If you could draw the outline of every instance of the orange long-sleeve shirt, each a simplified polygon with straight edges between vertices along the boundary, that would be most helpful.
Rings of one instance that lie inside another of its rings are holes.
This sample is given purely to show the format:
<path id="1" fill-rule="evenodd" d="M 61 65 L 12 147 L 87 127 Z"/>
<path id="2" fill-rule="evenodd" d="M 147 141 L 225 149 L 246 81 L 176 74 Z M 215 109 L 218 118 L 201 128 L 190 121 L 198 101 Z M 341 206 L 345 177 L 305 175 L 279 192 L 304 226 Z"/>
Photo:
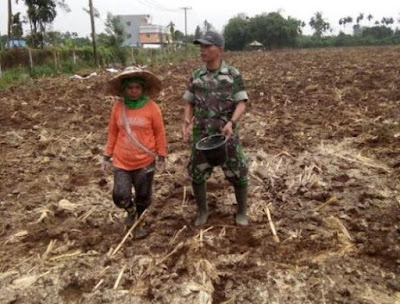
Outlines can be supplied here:
<path id="1" fill-rule="evenodd" d="M 113 160 L 113 165 L 118 168 L 126 170 L 134 170 L 146 167 L 154 161 L 154 158 L 135 146 L 129 138 L 124 126 L 122 112 L 122 100 L 114 104 L 109 122 L 107 143 L 103 155 L 112 156 Z M 166 138 L 163 120 L 161 112 L 157 104 L 153 101 L 149 100 L 141 108 L 135 109 L 126 108 L 126 117 L 133 134 L 141 144 L 157 154 L 164 157 L 166 156 Z"/>

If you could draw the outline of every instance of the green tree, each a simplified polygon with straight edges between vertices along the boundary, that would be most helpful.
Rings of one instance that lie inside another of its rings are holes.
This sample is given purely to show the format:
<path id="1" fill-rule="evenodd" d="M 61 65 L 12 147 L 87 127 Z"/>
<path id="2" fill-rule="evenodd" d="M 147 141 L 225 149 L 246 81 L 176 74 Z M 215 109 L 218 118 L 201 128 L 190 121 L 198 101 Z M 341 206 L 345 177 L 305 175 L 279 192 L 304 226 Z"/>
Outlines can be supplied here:
<path id="1" fill-rule="evenodd" d="M 8 35 L 6 34 L 4 35 L 0 35 L 0 50 L 4 49 L 5 48 L 5 44 L 8 38 Z"/>
<path id="2" fill-rule="evenodd" d="M 370 23 L 373 18 L 374 18 L 372 14 L 369 14 L 367 17 L 367 18 Z"/>
<path id="3" fill-rule="evenodd" d="M 46 44 L 54 46 L 58 46 L 63 43 L 64 39 L 63 35 L 61 32 L 55 31 L 49 31 L 44 38 L 45 45 Z"/>
<path id="4" fill-rule="evenodd" d="M 114 16 L 110 13 L 107 14 L 107 19 L 105 23 L 105 30 L 107 34 L 107 38 L 105 42 L 105 45 L 113 49 L 115 53 L 123 65 L 126 63 L 126 54 L 123 49 L 124 36 L 125 36 L 124 30 L 119 18 L 116 16 Z"/>
<path id="5" fill-rule="evenodd" d="M 357 16 L 356 20 L 356 24 L 353 25 L 353 35 L 358 36 L 360 35 L 362 31 L 361 28 L 360 22 L 364 19 L 364 15 L 365 14 L 361 13 Z"/>
<path id="6" fill-rule="evenodd" d="M 205 33 L 206 32 L 214 29 L 213 25 L 206 20 L 204 20 L 202 33 Z"/>
<path id="7" fill-rule="evenodd" d="M 109 47 L 111 38 L 110 37 L 108 34 L 105 33 L 101 33 L 96 35 L 96 40 L 99 46 Z M 90 44 L 91 46 L 91 43 Z"/>
<path id="8" fill-rule="evenodd" d="M 23 23 L 20 17 L 20 13 L 18 13 L 13 15 L 11 29 L 11 34 L 13 38 L 21 38 L 23 34 L 23 30 L 22 23 Z"/>
<path id="9" fill-rule="evenodd" d="M 338 23 L 339 23 L 340 26 L 343 26 L 343 31 L 345 27 L 345 18 L 340 18 Z"/>
<path id="10" fill-rule="evenodd" d="M 349 23 L 349 24 L 353 23 L 353 18 L 351 16 L 347 16 L 349 17 L 346 17 L 346 24 Z"/>
<path id="11" fill-rule="evenodd" d="M 383 17 L 381 20 L 381 24 L 388 25 L 390 25 L 394 23 L 394 19 L 391 17 Z"/>
<path id="12" fill-rule="evenodd" d="M 324 33 L 330 29 L 330 25 L 329 22 L 325 21 L 322 16 L 322 13 L 320 12 L 316 12 L 314 16 L 310 19 L 309 25 L 314 29 L 314 36 L 318 38 L 320 38 Z"/>
<path id="13" fill-rule="evenodd" d="M 249 35 L 252 40 L 255 39 L 262 43 L 265 47 L 269 49 L 285 47 L 294 47 L 296 43 L 296 39 L 301 32 L 301 21 L 290 17 L 286 19 L 281 16 L 279 12 L 271 12 L 273 13 L 257 15 L 249 20 Z"/>
<path id="14" fill-rule="evenodd" d="M 168 23 L 169 34 L 172 40 L 175 40 L 175 25 L 171 20 L 169 24 Z"/>
<path id="15" fill-rule="evenodd" d="M 177 41 L 183 41 L 185 37 L 184 33 L 178 30 L 175 30 L 174 35 L 174 40 Z"/>
<path id="16" fill-rule="evenodd" d="M 358 17 L 356 19 L 356 23 L 359 24 L 364 18 L 364 14 L 362 13 L 360 13 Z"/>
<path id="17" fill-rule="evenodd" d="M 194 39 L 198 39 L 200 38 L 202 34 L 200 26 L 198 25 L 196 28 L 194 37 L 196 38 Z"/>
<path id="18" fill-rule="evenodd" d="M 393 35 L 393 30 L 390 28 L 382 25 L 380 26 L 375 26 L 366 28 L 362 33 L 362 36 L 365 37 L 370 37 L 374 38 L 378 40 L 390 37 Z"/>
<path id="19" fill-rule="evenodd" d="M 249 19 L 243 15 L 239 15 L 230 19 L 224 29 L 224 35 L 226 43 L 225 48 L 229 50 L 241 50 L 250 42 L 251 38 L 249 31 Z"/>
<path id="20" fill-rule="evenodd" d="M 65 0 L 20 0 L 23 1 L 27 7 L 27 14 L 29 22 L 31 29 L 31 34 L 33 46 L 36 47 L 40 44 L 43 49 L 44 45 L 44 38 L 46 30 L 47 25 L 51 24 L 57 16 L 56 8 L 58 6 L 66 11 L 69 11 L 69 8 L 65 2 Z"/>

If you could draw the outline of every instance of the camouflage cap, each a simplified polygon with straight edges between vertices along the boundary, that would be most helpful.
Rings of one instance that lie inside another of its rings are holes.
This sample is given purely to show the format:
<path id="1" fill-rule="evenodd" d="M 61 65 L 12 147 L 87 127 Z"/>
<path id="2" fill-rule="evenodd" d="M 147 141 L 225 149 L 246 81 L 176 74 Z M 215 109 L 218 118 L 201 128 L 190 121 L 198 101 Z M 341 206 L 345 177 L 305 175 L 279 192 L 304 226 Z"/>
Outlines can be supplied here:
<path id="1" fill-rule="evenodd" d="M 193 41 L 194 44 L 198 44 L 215 45 L 220 47 L 224 47 L 225 43 L 225 41 L 224 37 L 220 34 L 214 31 L 207 31 L 202 37 Z"/>

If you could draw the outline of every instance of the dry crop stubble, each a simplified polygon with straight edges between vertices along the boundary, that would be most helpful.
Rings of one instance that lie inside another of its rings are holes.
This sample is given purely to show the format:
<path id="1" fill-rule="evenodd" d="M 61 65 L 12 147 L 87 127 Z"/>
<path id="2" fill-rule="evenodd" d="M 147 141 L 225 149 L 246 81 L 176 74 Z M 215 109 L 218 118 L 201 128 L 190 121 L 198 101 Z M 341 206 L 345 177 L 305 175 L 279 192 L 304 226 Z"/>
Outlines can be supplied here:
<path id="1" fill-rule="evenodd" d="M 85 303 L 111 302 L 116 303 L 189 303 L 395 303 L 399 301 L 399 229 L 400 127 L 398 123 L 400 105 L 398 63 L 400 59 L 399 48 L 351 48 L 344 49 L 235 53 L 228 53 L 226 59 L 242 71 L 250 96 L 247 113 L 241 123 L 241 135 L 250 166 L 249 216 L 251 225 L 243 229 L 234 225 L 235 204 L 232 190 L 218 168 L 209 182 L 210 224 L 200 231 L 192 225 L 195 210 L 193 194 L 185 170 L 190 148 L 179 137 L 183 103 L 181 98 L 192 68 L 201 63 L 192 59 L 183 64 L 154 67 L 154 72 L 163 75 L 165 89 L 157 100 L 164 116 L 169 146 L 167 173 L 155 175 L 154 204 L 143 220 L 149 228 L 150 236 L 141 240 L 133 239 L 122 226 L 123 212 L 114 207 L 111 200 L 112 177 L 103 175 L 99 167 L 100 156 L 106 139 L 107 123 L 113 99 L 104 97 L 102 89 L 109 74 L 104 72 L 87 80 L 65 78 L 41 79 L 1 94 L 0 130 L 1 163 L 0 208 L 3 219 L 0 223 L 0 302 Z M 126 234 L 126 241 L 115 251 Z"/>

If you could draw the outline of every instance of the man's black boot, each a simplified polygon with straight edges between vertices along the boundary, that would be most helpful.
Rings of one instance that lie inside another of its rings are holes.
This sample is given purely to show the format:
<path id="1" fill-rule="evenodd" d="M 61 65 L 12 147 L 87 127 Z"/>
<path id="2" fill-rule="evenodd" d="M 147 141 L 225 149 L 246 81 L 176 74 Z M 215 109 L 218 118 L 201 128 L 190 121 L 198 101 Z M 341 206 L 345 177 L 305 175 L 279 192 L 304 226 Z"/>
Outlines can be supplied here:
<path id="1" fill-rule="evenodd" d="M 247 213 L 246 215 L 247 209 L 247 204 L 248 186 L 246 185 L 240 185 L 242 186 L 235 185 L 234 187 L 235 191 L 235 195 L 237 203 L 236 224 L 242 226 L 247 226 L 248 224 Z"/>
<path id="2" fill-rule="evenodd" d="M 201 226 L 205 224 L 206 224 L 208 216 L 208 208 L 206 200 L 206 184 L 204 183 L 200 184 L 192 183 L 193 190 L 197 207 L 198 208 L 195 222 L 195 226 Z"/>

